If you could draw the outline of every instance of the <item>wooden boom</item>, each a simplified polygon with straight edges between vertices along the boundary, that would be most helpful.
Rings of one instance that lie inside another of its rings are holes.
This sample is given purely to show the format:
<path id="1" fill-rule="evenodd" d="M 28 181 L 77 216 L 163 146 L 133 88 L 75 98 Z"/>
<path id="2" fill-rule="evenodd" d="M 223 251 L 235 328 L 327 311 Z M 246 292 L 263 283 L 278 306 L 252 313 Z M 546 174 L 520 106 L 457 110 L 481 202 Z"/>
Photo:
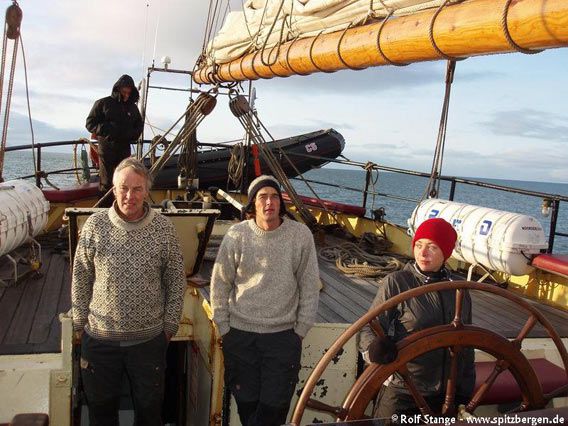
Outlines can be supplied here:
<path id="1" fill-rule="evenodd" d="M 383 25 L 382 21 L 337 32 L 291 41 L 276 47 L 255 52 L 216 67 L 209 66 L 196 70 L 193 77 L 196 83 L 228 82 L 297 75 L 305 75 L 317 72 L 332 72 L 343 69 L 361 69 L 373 66 L 408 63 L 528 50 L 568 47 L 568 0 L 470 0 L 442 8 L 437 15 L 437 8 L 402 17 L 391 17 Z M 508 41 L 507 32 L 512 40 Z"/>

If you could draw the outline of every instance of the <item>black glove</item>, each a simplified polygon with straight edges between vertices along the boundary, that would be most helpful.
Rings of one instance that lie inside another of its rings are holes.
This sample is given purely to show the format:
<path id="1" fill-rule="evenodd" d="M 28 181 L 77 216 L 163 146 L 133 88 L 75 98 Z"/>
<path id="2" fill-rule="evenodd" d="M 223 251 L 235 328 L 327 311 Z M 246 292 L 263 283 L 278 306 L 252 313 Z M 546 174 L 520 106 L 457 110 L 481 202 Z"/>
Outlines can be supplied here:
<path id="1" fill-rule="evenodd" d="M 370 345 L 368 349 L 369 358 L 371 362 L 381 364 L 388 364 L 394 361 L 398 355 L 398 351 L 395 343 L 390 337 L 386 336 L 385 337 L 377 336 Z"/>

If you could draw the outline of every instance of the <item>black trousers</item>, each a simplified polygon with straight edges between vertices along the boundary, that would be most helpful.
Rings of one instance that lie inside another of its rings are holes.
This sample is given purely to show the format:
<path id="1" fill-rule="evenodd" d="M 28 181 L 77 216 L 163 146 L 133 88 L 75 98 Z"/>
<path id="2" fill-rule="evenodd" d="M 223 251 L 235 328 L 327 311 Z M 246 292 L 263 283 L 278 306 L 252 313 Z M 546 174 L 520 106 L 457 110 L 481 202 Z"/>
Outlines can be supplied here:
<path id="1" fill-rule="evenodd" d="M 95 339 L 84 332 L 81 344 L 81 376 L 89 410 L 89 421 L 91 426 L 119 426 L 118 414 L 120 401 L 121 386 L 123 374 L 127 374 L 130 384 L 135 415 L 135 426 L 155 426 L 162 425 L 161 413 L 164 394 L 164 385 L 165 357 L 167 346 L 166 338 L 164 332 L 150 341 L 132 346 L 123 346 Z"/>
<path id="2" fill-rule="evenodd" d="M 223 349 L 225 368 L 225 385 L 228 386 L 237 403 L 240 420 L 243 426 L 279 426 L 285 423 L 290 404 L 298 379 L 298 374 L 300 367 L 302 340 L 292 329 L 275 333 L 252 333 L 232 328 L 229 332 L 223 336 Z"/>
<path id="3" fill-rule="evenodd" d="M 102 197 L 108 190 L 112 188 L 112 180 L 114 171 L 120 162 L 131 155 L 130 143 L 121 143 L 105 141 L 100 141 L 98 145 L 99 161 L 99 190 Z M 105 201 L 101 207 L 108 207 L 112 204 L 113 198 L 112 193 Z"/>

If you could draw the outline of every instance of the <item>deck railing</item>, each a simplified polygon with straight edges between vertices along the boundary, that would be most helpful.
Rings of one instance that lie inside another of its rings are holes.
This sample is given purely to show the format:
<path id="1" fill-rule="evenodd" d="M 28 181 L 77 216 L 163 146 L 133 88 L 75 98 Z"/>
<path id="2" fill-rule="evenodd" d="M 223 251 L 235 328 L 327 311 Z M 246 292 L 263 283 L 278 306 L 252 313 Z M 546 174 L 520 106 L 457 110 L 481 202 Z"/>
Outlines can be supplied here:
<path id="1" fill-rule="evenodd" d="M 542 199 L 549 210 L 549 216 L 550 224 L 548 238 L 548 247 L 547 252 L 551 253 L 554 247 L 555 237 L 568 237 L 568 233 L 562 232 L 557 230 L 558 220 L 561 203 L 568 203 L 568 196 L 562 195 L 522 189 L 475 180 L 451 176 L 440 176 L 439 179 L 450 183 L 450 187 L 448 200 L 453 201 L 458 184 L 468 185 L 529 196 Z M 340 159 L 326 159 L 315 155 L 295 153 L 288 153 L 288 156 L 296 156 L 321 160 L 323 159 L 329 162 L 362 169 L 366 171 L 364 189 L 356 188 L 316 180 L 300 179 L 311 183 L 361 193 L 363 197 L 362 206 L 367 209 L 367 204 L 368 196 L 379 196 L 396 200 L 414 203 L 418 203 L 422 200 L 370 190 L 370 185 L 373 171 L 383 171 L 426 178 L 430 178 L 430 174 L 416 171 L 379 165 L 372 163 L 364 163 L 350 160 Z M 296 177 L 295 180 L 301 180 Z"/>
<path id="2" fill-rule="evenodd" d="M 288 157 L 301 157 L 322 160 L 331 163 L 358 168 L 366 171 L 364 189 L 349 187 L 349 186 L 302 178 L 301 181 L 356 192 L 362 194 L 362 207 L 367 208 L 368 196 L 378 196 L 405 202 L 417 203 L 421 200 L 398 195 L 370 190 L 370 186 L 373 171 L 382 171 L 426 178 L 430 178 L 430 174 L 416 171 L 379 165 L 372 163 L 365 163 L 344 159 L 333 159 L 314 155 L 288 152 Z M 548 253 L 552 252 L 556 236 L 568 237 L 568 233 L 562 232 L 557 229 L 561 203 L 568 203 L 568 196 L 522 189 L 475 180 L 451 176 L 439 176 L 440 181 L 450 182 L 448 200 L 453 201 L 458 184 L 474 186 L 533 197 L 542 199 L 550 211 L 549 216 Z M 41 186 L 41 178 L 52 174 L 71 173 L 82 170 L 78 168 L 72 168 L 49 171 L 42 170 L 42 149 L 55 147 L 79 145 L 85 144 L 85 140 L 74 140 L 70 141 L 59 141 L 7 147 L 6 152 L 35 149 L 37 174 L 18 177 L 22 179 L 35 178 L 37 186 Z M 224 143 L 199 143 L 200 149 L 213 150 L 225 149 L 231 147 L 231 143 L 239 141 L 235 140 Z M 150 145 L 152 141 L 144 140 L 143 145 Z"/>

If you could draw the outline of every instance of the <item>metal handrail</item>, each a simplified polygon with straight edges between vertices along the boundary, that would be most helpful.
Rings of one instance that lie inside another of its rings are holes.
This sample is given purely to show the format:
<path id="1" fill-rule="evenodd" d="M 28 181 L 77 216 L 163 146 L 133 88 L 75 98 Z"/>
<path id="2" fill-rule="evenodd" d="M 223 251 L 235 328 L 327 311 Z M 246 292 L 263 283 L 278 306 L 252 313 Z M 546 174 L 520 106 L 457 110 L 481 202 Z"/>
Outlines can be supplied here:
<path id="1" fill-rule="evenodd" d="M 327 162 L 360 168 L 366 170 L 365 189 L 361 189 L 304 178 L 304 181 L 325 186 L 337 188 L 364 194 L 362 207 L 367 208 L 367 195 L 380 196 L 401 201 L 416 203 L 420 200 L 387 193 L 371 191 L 369 188 L 371 172 L 376 171 L 383 171 L 421 177 L 430 178 L 430 174 L 428 173 L 380 165 L 373 163 L 366 163 L 343 159 L 330 158 L 307 154 L 290 152 L 286 155 L 291 156 L 323 160 Z M 450 182 L 450 191 L 448 199 L 453 201 L 457 183 L 539 198 L 549 201 L 551 210 L 550 217 L 550 227 L 548 239 L 549 246 L 547 252 L 552 252 L 555 236 L 568 237 L 567 233 L 557 231 L 558 216 L 561 202 L 568 202 L 568 197 L 560 194 L 547 193 L 522 189 L 470 179 L 451 176 L 440 176 L 439 180 Z M 71 145 L 85 144 L 84 140 L 74 140 L 70 141 L 59 141 L 39 143 L 32 145 L 20 145 L 7 147 L 6 152 L 37 149 L 37 170 L 41 172 L 41 152 L 42 148 Z M 199 143 L 198 146 L 213 149 L 227 149 L 231 142 L 239 142 L 235 140 L 224 143 Z M 36 184 L 40 185 L 41 174 L 21 177 L 23 179 L 36 177 Z M 53 170 L 49 174 L 73 171 L 77 169 Z M 143 140 L 142 144 L 151 144 L 152 140 Z M 133 141 L 132 146 L 138 143 Z"/>
<path id="2" fill-rule="evenodd" d="M 457 183 L 468 185 L 539 198 L 546 200 L 550 203 L 550 225 L 548 237 L 548 244 L 547 253 L 551 253 L 553 249 L 555 236 L 568 237 L 568 233 L 557 231 L 557 226 L 560 207 L 560 202 L 568 202 L 568 196 L 537 191 L 533 191 L 485 182 L 472 179 L 461 178 L 453 176 L 440 176 L 439 180 L 450 182 L 451 185 L 448 200 L 453 201 Z M 367 208 L 367 195 L 377 196 L 409 202 L 418 203 L 420 200 L 385 193 L 369 191 L 370 175 L 373 170 L 380 171 L 386 171 L 394 173 L 430 178 L 430 174 L 426 173 L 403 169 L 384 166 L 371 163 L 365 163 L 348 160 L 327 159 L 323 157 L 308 154 L 296 153 L 288 153 L 289 156 L 293 156 L 323 160 L 327 160 L 328 162 L 359 167 L 367 171 L 364 190 L 350 187 L 313 180 L 307 180 L 307 182 L 357 192 L 363 194 L 363 200 L 362 207 Z"/>

